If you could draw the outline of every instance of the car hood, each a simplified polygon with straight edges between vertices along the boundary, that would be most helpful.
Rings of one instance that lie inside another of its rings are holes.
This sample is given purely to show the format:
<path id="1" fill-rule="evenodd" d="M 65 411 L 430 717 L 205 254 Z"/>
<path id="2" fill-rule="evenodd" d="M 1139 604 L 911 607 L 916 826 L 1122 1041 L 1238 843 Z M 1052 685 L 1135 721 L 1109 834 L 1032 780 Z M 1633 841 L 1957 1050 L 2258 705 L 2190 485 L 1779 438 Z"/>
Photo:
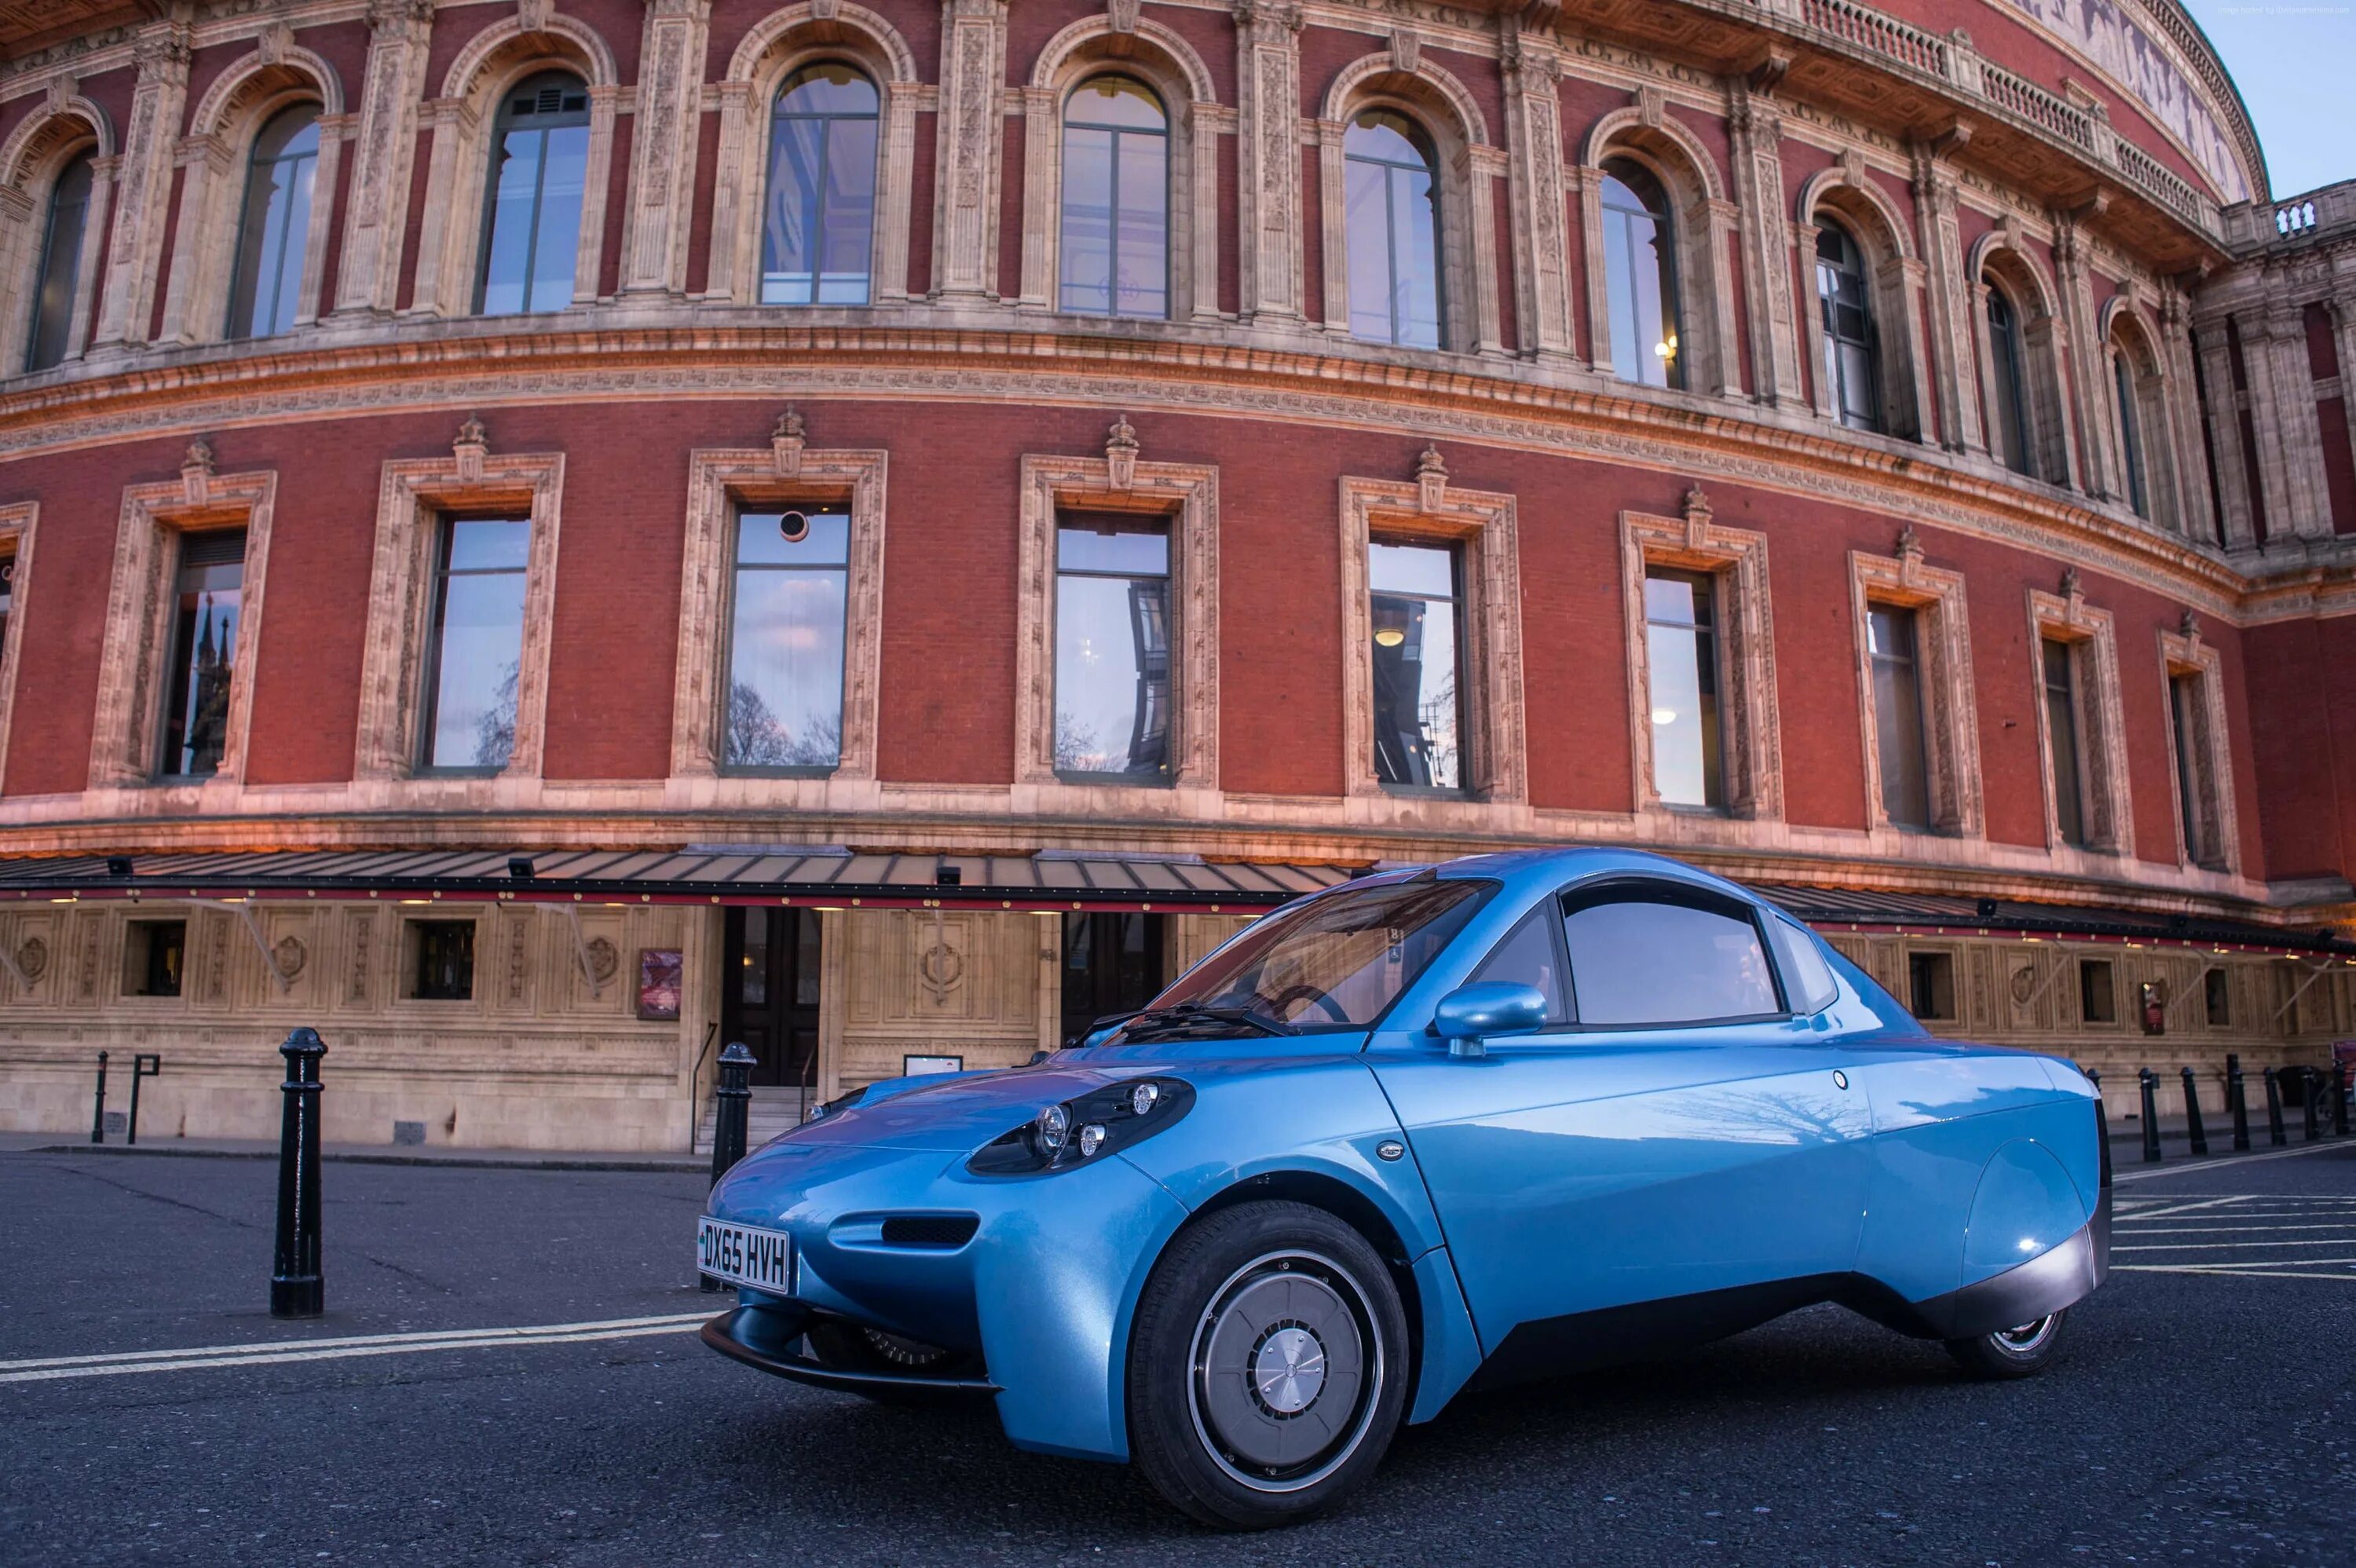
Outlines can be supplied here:
<path id="1" fill-rule="evenodd" d="M 1055 1064 L 942 1076 L 937 1080 L 895 1080 L 872 1086 L 851 1104 L 783 1136 L 776 1144 L 970 1152 L 1030 1120 L 1044 1108 L 1148 1070 L 1123 1063 L 1111 1069 Z"/>

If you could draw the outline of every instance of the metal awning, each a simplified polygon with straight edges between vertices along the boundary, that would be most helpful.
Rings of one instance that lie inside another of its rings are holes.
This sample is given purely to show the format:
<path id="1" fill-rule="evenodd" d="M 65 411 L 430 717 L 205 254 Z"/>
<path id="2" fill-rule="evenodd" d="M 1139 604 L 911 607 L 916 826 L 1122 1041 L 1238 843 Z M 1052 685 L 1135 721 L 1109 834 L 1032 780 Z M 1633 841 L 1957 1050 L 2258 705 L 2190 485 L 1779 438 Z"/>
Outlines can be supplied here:
<path id="1" fill-rule="evenodd" d="M 2300 930 L 2203 916 L 1924 893 L 1769 884 L 1755 891 L 1820 931 L 2054 939 L 2139 945 L 2198 947 L 2215 951 L 2266 952 L 2356 956 L 2356 945 L 2327 929 Z"/>
<path id="2" fill-rule="evenodd" d="M 588 903 L 784 904 L 822 908 L 996 907 L 1033 911 L 1183 909 L 1222 913 L 1269 908 L 1359 875 L 1361 867 L 1205 860 L 1192 857 L 1097 855 L 1052 851 L 1033 855 L 960 855 L 727 846 L 667 850 L 333 850 L 0 859 L 0 903 L 90 899 L 369 899 Z"/>

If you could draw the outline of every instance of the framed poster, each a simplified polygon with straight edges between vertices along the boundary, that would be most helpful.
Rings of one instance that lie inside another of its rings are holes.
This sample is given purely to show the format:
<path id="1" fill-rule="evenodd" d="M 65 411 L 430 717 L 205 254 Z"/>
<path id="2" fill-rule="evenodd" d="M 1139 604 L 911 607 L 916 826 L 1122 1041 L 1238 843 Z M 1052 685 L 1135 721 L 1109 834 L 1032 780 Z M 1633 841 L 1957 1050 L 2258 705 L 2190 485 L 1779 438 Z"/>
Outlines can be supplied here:
<path id="1" fill-rule="evenodd" d="M 963 1056 L 958 1055 L 904 1054 L 904 1076 L 909 1077 L 962 1072 L 964 1068 Z"/>
<path id="2" fill-rule="evenodd" d="M 680 950 L 640 949 L 638 953 L 637 1018 L 646 1020 L 670 1021 L 680 1018 L 684 955 Z"/>

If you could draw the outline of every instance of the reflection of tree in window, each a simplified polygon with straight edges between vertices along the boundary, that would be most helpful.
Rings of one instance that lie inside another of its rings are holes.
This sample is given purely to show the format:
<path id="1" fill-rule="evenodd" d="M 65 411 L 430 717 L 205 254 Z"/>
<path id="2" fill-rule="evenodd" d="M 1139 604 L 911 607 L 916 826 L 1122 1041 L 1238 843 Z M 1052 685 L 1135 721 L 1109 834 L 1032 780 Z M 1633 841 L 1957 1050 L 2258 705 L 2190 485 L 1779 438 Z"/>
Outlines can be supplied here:
<path id="1" fill-rule="evenodd" d="M 1390 110 L 1369 108 L 1357 114 L 1344 136 L 1345 223 L 1350 329 L 1355 337 L 1408 347 L 1431 348 L 1440 346 L 1440 236 L 1435 160 L 1428 138 L 1411 120 Z"/>
<path id="2" fill-rule="evenodd" d="M 1461 728 L 1457 699 L 1461 677 L 1459 551 L 1452 546 L 1374 542 L 1369 550 L 1371 601 L 1375 761 L 1377 777 L 1386 784 L 1446 789 L 1462 787 Z"/>
<path id="3" fill-rule="evenodd" d="M 1650 569 L 1644 581 L 1651 728 L 1655 790 L 1665 804 L 1715 808 L 1724 805 L 1716 626 L 1716 578 L 1707 573 Z"/>
<path id="4" fill-rule="evenodd" d="M 53 183 L 35 293 L 34 311 L 25 369 L 35 372 L 62 363 L 70 342 L 78 299 L 80 262 L 92 192 L 94 148 L 77 153 L 59 172 Z"/>
<path id="5" fill-rule="evenodd" d="M 1673 233 L 1666 194 L 1650 172 L 1629 159 L 1614 159 L 1604 163 L 1601 198 L 1613 371 L 1621 379 L 1659 387 L 1683 386 Z"/>
<path id="6" fill-rule="evenodd" d="M 862 304 L 868 303 L 877 164 L 878 94 L 871 80 L 851 66 L 829 61 L 798 69 L 781 87 L 772 118 L 768 200 L 764 220 L 761 301 L 769 304 Z"/>
<path id="7" fill-rule="evenodd" d="M 1063 155 L 1060 304 L 1066 311 L 1154 318 L 1168 315 L 1169 140 L 1167 116 L 1152 91 L 1128 78 L 1108 76 L 1090 80 L 1074 91 L 1066 103 Z"/>
<path id="8" fill-rule="evenodd" d="M 441 532 L 431 635 L 420 765 L 429 769 L 499 769 L 510 760 L 514 744 L 530 526 L 525 519 L 459 518 L 445 520 Z"/>
<path id="9" fill-rule="evenodd" d="M 1848 427 L 1874 432 L 1883 430 L 1878 379 L 1875 331 L 1864 254 L 1853 237 L 1836 222 L 1820 220 L 1816 253 L 1817 284 L 1822 313 L 1824 370 L 1837 416 Z"/>
<path id="10" fill-rule="evenodd" d="M 1063 773 L 1117 776 L 1130 782 L 1164 782 L 1169 777 L 1172 667 L 1169 618 L 1169 531 L 1166 518 L 1117 514 L 1075 514 L 1061 518 L 1057 533 L 1055 709 L 1055 766 Z"/>
<path id="11" fill-rule="evenodd" d="M 839 510 L 742 512 L 737 518 L 722 764 L 737 769 L 831 769 L 840 761 L 846 591 L 850 516 Z"/>
<path id="12" fill-rule="evenodd" d="M 299 104 L 278 112 L 260 130 L 251 153 L 226 331 L 231 338 L 272 336 L 293 326 L 305 257 L 319 136 L 316 104 Z"/>
<path id="13" fill-rule="evenodd" d="M 1930 815 L 1922 701 L 1918 659 L 1918 614 L 1912 609 L 1878 604 L 1869 607 L 1868 626 L 1882 803 L 1886 818 L 1895 826 L 1921 828 L 1929 827 Z"/>
<path id="14" fill-rule="evenodd" d="M 243 529 L 218 529 L 181 536 L 160 772 L 166 776 L 204 777 L 217 773 L 225 750 L 241 595 L 246 535 Z"/>
<path id="15" fill-rule="evenodd" d="M 572 304 L 584 191 L 589 133 L 588 91 L 576 77 L 552 72 L 534 77 L 505 95 L 495 127 L 489 197 L 484 214 L 485 234 L 477 309 L 487 315 L 557 310 Z"/>

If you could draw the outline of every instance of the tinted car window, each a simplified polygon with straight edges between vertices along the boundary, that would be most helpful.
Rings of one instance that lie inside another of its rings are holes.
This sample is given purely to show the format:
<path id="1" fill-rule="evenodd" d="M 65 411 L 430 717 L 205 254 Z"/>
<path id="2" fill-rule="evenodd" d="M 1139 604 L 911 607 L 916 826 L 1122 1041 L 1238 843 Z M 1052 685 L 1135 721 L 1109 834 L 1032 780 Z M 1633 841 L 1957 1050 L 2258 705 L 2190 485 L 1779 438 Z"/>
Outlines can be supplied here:
<path id="1" fill-rule="evenodd" d="M 1782 1010 L 1766 955 L 1754 923 L 1734 903 L 1670 890 L 1629 889 L 1569 903 L 1563 923 L 1580 1021 L 1587 1026 L 1632 1027 L 1691 1023 L 1776 1014 Z"/>
<path id="2" fill-rule="evenodd" d="M 1770 930 L 1792 1011 L 1812 1015 L 1831 1004 L 1837 995 L 1837 984 L 1811 935 L 1795 923 L 1779 915 L 1770 923 Z"/>
<path id="3" fill-rule="evenodd" d="M 1543 907 L 1527 917 L 1502 940 L 1472 974 L 1468 983 L 1505 983 L 1531 985 L 1547 998 L 1548 1023 L 1564 1023 L 1569 1018 L 1560 954 L 1551 926 L 1552 910 Z"/>

